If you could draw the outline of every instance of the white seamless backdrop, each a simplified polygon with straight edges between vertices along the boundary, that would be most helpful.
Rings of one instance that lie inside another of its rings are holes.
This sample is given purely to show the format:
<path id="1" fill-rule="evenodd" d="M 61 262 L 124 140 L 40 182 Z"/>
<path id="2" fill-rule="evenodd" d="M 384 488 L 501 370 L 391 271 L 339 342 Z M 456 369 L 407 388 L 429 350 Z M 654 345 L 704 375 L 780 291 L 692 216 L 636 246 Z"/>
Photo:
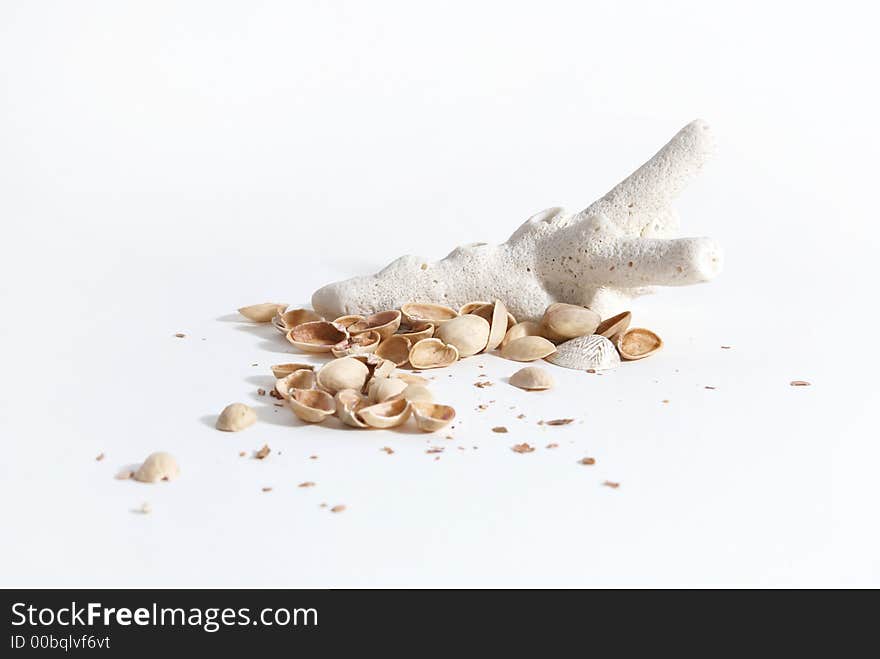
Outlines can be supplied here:
<path id="1" fill-rule="evenodd" d="M 0 342 L 4 375 L 0 382 L 0 527 L 0 585 L 169 586 L 878 586 L 880 538 L 876 523 L 878 370 L 871 332 L 876 325 L 878 115 L 876 9 L 863 2 L 450 2 L 7 2 L 0 4 Z M 584 207 L 653 153 L 684 124 L 698 116 L 710 121 L 719 139 L 719 154 L 678 203 L 685 235 L 712 235 L 726 248 L 726 270 L 710 285 L 664 290 L 633 305 L 636 323 L 656 329 L 667 343 L 660 355 L 600 377 L 554 369 L 559 387 L 543 394 L 519 392 L 504 381 L 518 366 L 493 356 L 474 357 L 438 374 L 434 394 L 460 411 L 452 439 L 393 432 L 347 432 L 331 426 L 305 427 L 255 390 L 271 387 L 268 366 L 294 357 L 272 328 L 243 325 L 231 314 L 238 306 L 271 299 L 300 305 L 325 282 L 376 270 L 404 252 L 439 258 L 460 242 L 503 241 L 528 215 L 550 206 Z M 181 479 L 152 486 L 114 480 L 115 472 L 162 448 L 180 459 Z M 211 427 L 219 410 L 236 399 L 256 406 L 261 422 L 242 434 L 221 434 Z M 537 420 L 574 416 L 571 426 L 547 428 Z M 241 457 L 265 444 L 273 449 L 266 461 Z M 483 390 L 472 385 L 482 371 L 496 384 Z M 517 455 L 509 447 L 525 440 L 538 449 Z M 348 507 L 332 515 L 320 503 Z M 154 513 L 134 513 L 146 500 Z"/>

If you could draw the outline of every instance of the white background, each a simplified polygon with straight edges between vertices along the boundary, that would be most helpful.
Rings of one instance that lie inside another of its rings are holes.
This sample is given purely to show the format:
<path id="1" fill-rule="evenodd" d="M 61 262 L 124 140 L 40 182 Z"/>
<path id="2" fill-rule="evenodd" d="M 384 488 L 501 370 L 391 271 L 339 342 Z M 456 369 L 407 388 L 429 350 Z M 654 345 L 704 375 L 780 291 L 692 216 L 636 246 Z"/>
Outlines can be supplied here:
<path id="1" fill-rule="evenodd" d="M 0 585 L 539 586 L 880 586 L 878 507 L 877 212 L 877 20 L 867 3 L 665 3 L 7 2 L 0 4 L 0 218 L 2 229 L 0 429 Z M 255 390 L 270 387 L 269 364 L 296 359 L 275 330 L 238 323 L 235 308 L 268 300 L 301 304 L 323 283 L 373 271 L 404 252 L 439 258 L 460 242 L 503 241 L 528 215 L 550 206 L 586 207 L 696 116 L 708 120 L 719 137 L 719 154 L 678 203 L 685 235 L 712 235 L 727 249 L 726 271 L 711 285 L 665 290 L 634 305 L 636 323 L 656 329 L 667 341 L 664 353 L 601 377 L 553 368 L 558 389 L 539 394 L 516 391 L 503 380 L 519 366 L 492 356 L 473 358 L 439 374 L 435 395 L 460 411 L 453 440 L 410 433 L 342 431 L 332 424 L 307 428 Z M 178 456 L 181 479 L 152 486 L 114 480 L 115 472 L 162 448 Z M 261 423 L 235 436 L 212 429 L 216 413 L 236 399 L 256 406 Z M 267 460 L 238 457 L 266 443 L 274 450 Z M 577 423 L 542 429 L 537 420 L 571 416 Z M 496 386 L 476 389 L 480 363 Z M 524 456 L 509 449 L 523 440 L 539 448 Z M 151 515 L 132 513 L 146 500 L 154 506 Z M 811 388 L 791 388 L 792 379 L 810 380 Z M 320 502 L 348 507 L 334 516 Z"/>

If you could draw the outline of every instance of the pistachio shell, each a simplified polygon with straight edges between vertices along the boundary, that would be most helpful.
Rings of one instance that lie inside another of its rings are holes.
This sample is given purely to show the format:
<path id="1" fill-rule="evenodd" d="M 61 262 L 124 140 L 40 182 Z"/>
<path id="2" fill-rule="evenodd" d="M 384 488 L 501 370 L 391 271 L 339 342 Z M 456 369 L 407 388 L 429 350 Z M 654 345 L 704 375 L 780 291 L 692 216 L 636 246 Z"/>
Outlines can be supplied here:
<path id="1" fill-rule="evenodd" d="M 142 482 L 153 483 L 163 480 L 172 480 L 178 476 L 180 471 L 176 460 L 168 452 L 158 452 L 150 454 L 142 465 L 133 474 L 134 479 Z"/>
<path id="2" fill-rule="evenodd" d="M 510 341 L 527 336 L 541 336 L 541 327 L 538 322 L 530 321 L 523 321 L 514 325 L 508 329 L 506 334 L 500 345 L 503 349 Z"/>
<path id="3" fill-rule="evenodd" d="M 364 363 L 351 357 L 344 357 L 329 362 L 318 371 L 317 382 L 320 387 L 332 395 L 343 389 L 351 389 L 360 390 L 364 385 L 369 375 L 369 369 Z"/>
<path id="4" fill-rule="evenodd" d="M 369 400 L 361 395 L 359 392 L 351 389 L 345 389 L 338 392 L 335 397 L 336 405 L 336 413 L 339 419 L 347 425 L 359 428 L 368 428 L 367 424 L 360 418 L 359 413 L 361 409 L 370 405 Z"/>
<path id="5" fill-rule="evenodd" d="M 544 390 L 549 389 L 554 385 L 554 381 L 551 375 L 542 368 L 534 366 L 521 368 L 510 377 L 509 382 L 511 385 L 525 390 Z"/>
<path id="6" fill-rule="evenodd" d="M 372 330 L 379 332 L 381 340 L 384 340 L 396 332 L 400 325 L 402 316 L 400 311 L 385 311 L 371 315 L 363 320 L 352 324 L 346 329 L 352 334 L 357 334 Z"/>
<path id="7" fill-rule="evenodd" d="M 491 303 L 484 301 L 473 301 L 465 304 L 461 307 L 459 311 L 459 315 L 471 314 L 482 307 L 485 307 L 491 304 Z"/>
<path id="8" fill-rule="evenodd" d="M 285 399 L 289 399 L 292 391 L 295 389 L 311 389 L 315 388 L 316 382 L 316 376 L 314 371 L 310 369 L 300 369 L 282 378 L 277 379 L 275 385 L 275 390 Z"/>
<path id="9" fill-rule="evenodd" d="M 605 370 L 617 367 L 620 363 L 620 358 L 613 344 L 606 338 L 599 335 L 589 335 L 572 339 L 557 346 L 557 352 L 547 357 L 547 361 L 562 367 L 581 370 Z"/>
<path id="10" fill-rule="evenodd" d="M 556 347 L 548 340 L 540 336 L 524 336 L 511 341 L 501 350 L 501 356 L 507 359 L 524 362 L 533 361 L 544 358 L 552 354 L 556 351 Z"/>
<path id="11" fill-rule="evenodd" d="M 361 315 L 345 315 L 336 318 L 333 322 L 347 328 L 353 324 L 365 320 L 365 317 Z"/>
<path id="12" fill-rule="evenodd" d="M 490 331 L 485 350 L 487 352 L 494 350 L 500 345 L 506 334 L 508 327 L 508 312 L 506 306 L 500 300 L 496 300 L 493 306 L 490 324 Z"/>
<path id="13" fill-rule="evenodd" d="M 445 367 L 450 365 L 459 359 L 459 354 L 457 348 L 452 345 L 448 345 L 438 338 L 432 338 L 420 341 L 413 346 L 410 352 L 409 357 L 410 364 L 417 369 L 425 369 Z"/>
<path id="14" fill-rule="evenodd" d="M 280 331 L 284 333 L 296 326 L 307 322 L 320 321 L 325 319 L 312 310 L 304 309 L 294 309 L 279 313 L 272 320 L 273 325 Z"/>
<path id="15" fill-rule="evenodd" d="M 486 347 L 490 334 L 490 325 L 486 320 L 477 315 L 469 314 L 449 321 L 438 327 L 435 334 L 438 339 L 447 344 L 454 346 L 458 351 L 459 357 L 463 358 L 476 354 Z"/>
<path id="16" fill-rule="evenodd" d="M 426 338 L 432 338 L 435 331 L 435 325 L 428 322 L 424 322 L 415 324 L 409 327 L 404 331 L 400 331 L 394 336 L 400 336 L 409 339 L 410 343 L 414 344 L 419 341 Z"/>
<path id="17" fill-rule="evenodd" d="M 588 308 L 566 303 L 555 303 L 548 306 L 541 321 L 542 335 L 546 338 L 556 343 L 577 337 L 593 334 L 601 321 L 600 316 Z"/>
<path id="18" fill-rule="evenodd" d="M 271 369 L 277 380 L 285 377 L 298 370 L 313 370 L 314 368 L 312 365 L 303 363 L 288 363 L 284 364 L 280 364 L 271 366 Z"/>
<path id="19" fill-rule="evenodd" d="M 392 377 L 390 378 L 373 378 L 368 387 L 368 396 L 371 401 L 375 403 L 384 402 L 402 393 L 408 386 L 406 382 L 397 378 Z"/>
<path id="20" fill-rule="evenodd" d="M 336 344 L 330 349 L 334 357 L 339 358 L 371 353 L 375 352 L 380 343 L 380 338 L 378 332 L 372 331 L 368 331 L 357 335 L 350 336 L 346 339 Z"/>
<path id="21" fill-rule="evenodd" d="M 217 420 L 216 425 L 217 429 L 223 431 L 234 432 L 242 430 L 254 424 L 257 419 L 256 414 L 253 409 L 242 403 L 234 403 L 229 405 L 222 411 Z"/>
<path id="22" fill-rule="evenodd" d="M 408 384 L 401 394 L 403 398 L 412 403 L 421 402 L 433 402 L 433 396 L 426 386 L 418 384 Z"/>
<path id="23" fill-rule="evenodd" d="M 262 323 L 271 321 L 275 315 L 283 313 L 287 307 L 287 304 L 273 303 L 263 303 L 259 304 L 247 306 L 238 309 L 239 313 L 251 321 Z"/>
<path id="24" fill-rule="evenodd" d="M 381 343 L 375 351 L 376 355 L 392 362 L 397 366 L 403 366 L 408 360 L 411 347 L 411 343 L 409 339 L 400 335 L 392 335 Z"/>
<path id="25" fill-rule="evenodd" d="M 418 323 L 427 322 L 438 325 L 446 322 L 458 316 L 458 312 L 451 308 L 443 305 L 428 303 L 406 303 L 401 308 L 401 312 L 406 323 L 411 326 Z"/>
<path id="26" fill-rule="evenodd" d="M 617 342 L 617 347 L 622 358 L 626 360 L 638 360 L 649 356 L 660 350 L 663 344 L 661 339 L 657 334 L 650 330 L 643 328 L 632 328 L 620 335 Z"/>
<path id="27" fill-rule="evenodd" d="M 470 303 L 464 307 L 470 307 L 466 314 L 476 315 L 481 317 L 491 324 L 493 320 L 493 315 L 496 307 L 496 303 Z M 506 324 L 505 331 L 517 323 L 514 317 L 505 307 L 506 319 Z M 476 306 L 471 307 L 471 305 L 480 305 Z"/>
<path id="28" fill-rule="evenodd" d="M 310 423 L 318 423 L 322 422 L 336 411 L 336 404 L 334 398 L 326 392 L 315 389 L 293 389 L 288 403 L 296 416 L 303 421 Z"/>
<path id="29" fill-rule="evenodd" d="M 334 346 L 347 339 L 349 335 L 345 328 L 326 321 L 313 321 L 301 324 L 289 330 L 286 337 L 289 342 L 302 351 L 312 353 L 319 353 L 330 352 Z"/>
<path id="30" fill-rule="evenodd" d="M 446 405 L 442 405 L 426 402 L 411 403 L 412 413 L 420 430 L 427 432 L 434 432 L 441 429 L 449 424 L 455 417 L 455 410 L 451 407 Z"/>
<path id="31" fill-rule="evenodd" d="M 400 398 L 376 404 L 364 408 L 360 410 L 360 416 L 367 425 L 374 428 L 388 428 L 398 426 L 405 422 L 409 416 L 411 411 L 410 405 L 405 399 Z"/>
<path id="32" fill-rule="evenodd" d="M 626 331 L 630 324 L 632 315 L 628 310 L 602 321 L 596 329 L 594 333 L 605 337 L 614 342 L 619 335 Z"/>

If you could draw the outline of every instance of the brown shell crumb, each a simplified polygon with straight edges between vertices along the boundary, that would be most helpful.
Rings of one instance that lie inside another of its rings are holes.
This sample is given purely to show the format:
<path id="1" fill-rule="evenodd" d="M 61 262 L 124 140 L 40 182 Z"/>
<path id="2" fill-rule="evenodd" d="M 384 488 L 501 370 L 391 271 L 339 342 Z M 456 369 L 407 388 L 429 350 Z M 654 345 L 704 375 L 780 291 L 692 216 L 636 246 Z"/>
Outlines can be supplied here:
<path id="1" fill-rule="evenodd" d="M 279 400 L 284 400 L 280 393 L 275 389 L 273 388 L 269 393 L 271 397 L 276 399 Z"/>
<path id="2" fill-rule="evenodd" d="M 501 426 L 497 426 L 492 428 L 492 432 L 499 433 L 507 433 L 508 431 L 507 427 Z"/>
<path id="3" fill-rule="evenodd" d="M 382 447 L 380 450 L 384 452 L 389 455 L 390 455 L 394 454 L 394 450 L 389 447 L 385 446 L 387 447 Z"/>
<path id="4" fill-rule="evenodd" d="M 487 380 L 485 381 L 479 381 L 474 383 L 474 386 L 478 388 L 485 388 L 493 386 L 495 384 L 492 382 Z"/>
<path id="5" fill-rule="evenodd" d="M 317 484 L 311 481 L 307 481 L 299 484 L 298 485 L 299 488 L 304 488 L 313 487 Z"/>
<path id="6" fill-rule="evenodd" d="M 273 488 L 268 486 L 262 488 L 262 492 L 268 492 L 272 491 Z"/>
<path id="7" fill-rule="evenodd" d="M 311 455 L 310 454 L 309 459 L 313 460 L 317 460 L 318 458 L 318 456 L 316 455 Z"/>
<path id="8" fill-rule="evenodd" d="M 262 388 L 258 388 L 257 391 L 257 395 L 260 396 L 265 396 L 266 394 L 266 390 Z"/>
<path id="9" fill-rule="evenodd" d="M 532 452 L 536 449 L 527 443 L 520 443 L 522 444 L 517 444 L 512 447 L 512 451 L 519 453 L 527 453 Z"/>
<path id="10" fill-rule="evenodd" d="M 183 333 L 178 332 L 173 335 L 177 338 L 184 338 L 187 336 Z"/>
<path id="11" fill-rule="evenodd" d="M 595 458 L 589 457 L 585 457 L 580 460 L 579 461 L 580 464 L 585 465 L 591 466 L 596 464 L 596 462 Z"/>
<path id="12" fill-rule="evenodd" d="M 703 387 L 705 388 L 703 389 L 710 390 L 714 390 L 717 388 L 714 386 L 707 385 Z"/>
<path id="13" fill-rule="evenodd" d="M 797 387 L 811 386 L 811 383 L 807 381 L 799 380 L 794 380 L 790 382 L 790 386 Z"/>
<path id="14" fill-rule="evenodd" d="M 246 452 L 244 451 L 240 451 L 239 453 L 239 457 L 244 457 L 246 456 Z"/>
<path id="15" fill-rule="evenodd" d="M 255 453 L 254 457 L 261 460 L 265 458 L 270 454 L 271 450 L 266 443 L 264 446 Z"/>
<path id="16" fill-rule="evenodd" d="M 614 489 L 616 489 L 620 487 L 620 483 L 606 480 L 602 484 L 603 486 L 608 487 Z"/>
<path id="17" fill-rule="evenodd" d="M 340 513 L 346 510 L 346 506 L 341 504 L 339 505 L 335 505 L 329 510 L 333 513 Z"/>
<path id="18" fill-rule="evenodd" d="M 554 426 L 558 426 L 567 425 L 573 422 L 575 420 L 572 418 L 563 418 L 561 419 L 555 419 L 548 421 L 546 421 L 546 425 Z"/>
<path id="19" fill-rule="evenodd" d="M 96 462 L 97 461 L 101 461 L 105 458 L 105 454 L 103 452 L 99 454 L 95 457 Z"/>
<path id="20" fill-rule="evenodd" d="M 548 449 L 554 449 L 559 447 L 559 444 L 557 443 L 551 443 L 545 446 Z"/>

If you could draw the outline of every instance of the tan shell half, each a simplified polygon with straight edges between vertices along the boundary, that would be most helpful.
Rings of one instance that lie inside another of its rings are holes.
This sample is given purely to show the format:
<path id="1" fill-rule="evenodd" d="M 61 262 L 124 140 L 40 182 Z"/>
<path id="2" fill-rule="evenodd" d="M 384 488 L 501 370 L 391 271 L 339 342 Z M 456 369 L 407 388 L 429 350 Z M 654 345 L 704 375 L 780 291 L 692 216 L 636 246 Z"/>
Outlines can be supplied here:
<path id="1" fill-rule="evenodd" d="M 508 329 L 500 345 L 501 348 L 507 345 L 510 341 L 527 336 L 541 336 L 541 328 L 540 323 L 533 321 L 523 321 L 514 325 Z"/>
<path id="2" fill-rule="evenodd" d="M 455 417 L 455 411 L 453 407 L 427 402 L 416 402 L 411 403 L 412 413 L 415 418 L 418 428 L 425 432 L 434 432 L 443 428 L 453 421 Z"/>
<path id="3" fill-rule="evenodd" d="M 490 323 L 490 332 L 485 350 L 487 352 L 494 350 L 501 344 L 506 334 L 508 327 L 510 314 L 502 301 L 496 300 L 492 308 L 492 313 Z"/>
<path id="4" fill-rule="evenodd" d="M 585 307 L 564 303 L 555 303 L 548 306 L 541 321 L 542 335 L 546 338 L 556 343 L 577 337 L 593 334 L 601 321 L 600 316 L 595 312 Z"/>
<path id="5" fill-rule="evenodd" d="M 216 424 L 216 428 L 221 431 L 232 432 L 240 431 L 252 425 L 256 422 L 257 418 L 255 411 L 247 405 L 242 403 L 232 403 L 224 408 L 218 417 Z"/>
<path id="6" fill-rule="evenodd" d="M 237 309 L 240 314 L 249 320 L 260 323 L 269 322 L 277 315 L 282 313 L 287 309 L 287 304 L 275 303 L 263 303 L 259 304 L 247 306 Z"/>
<path id="7" fill-rule="evenodd" d="M 344 357 L 330 362 L 323 366 L 317 373 L 317 385 L 332 395 L 343 389 L 350 389 L 361 390 L 369 375 L 369 369 L 364 363 L 351 357 Z"/>
<path id="8" fill-rule="evenodd" d="M 353 324 L 365 320 L 365 317 L 361 315 L 345 315 L 336 318 L 333 322 L 347 328 Z"/>
<path id="9" fill-rule="evenodd" d="M 306 309 L 294 309 L 292 310 L 284 311 L 275 316 L 272 320 L 273 324 L 280 332 L 285 333 L 294 327 L 303 323 L 324 320 L 324 318 L 312 310 Z"/>
<path id="10" fill-rule="evenodd" d="M 557 346 L 557 352 L 545 358 L 550 362 L 561 367 L 580 370 L 606 370 L 614 368 L 620 365 L 620 358 L 613 344 L 605 337 L 598 335 L 589 335 L 572 339 Z"/>
<path id="11" fill-rule="evenodd" d="M 378 332 L 372 331 L 368 331 L 357 335 L 351 336 L 335 345 L 330 349 L 334 357 L 339 358 L 372 353 L 376 351 L 380 343 L 380 338 Z"/>
<path id="12" fill-rule="evenodd" d="M 376 355 L 392 362 L 397 366 L 402 366 L 408 362 L 409 358 L 409 353 L 412 346 L 411 341 L 407 338 L 401 335 L 392 335 L 380 343 L 379 347 L 374 351 Z"/>
<path id="13" fill-rule="evenodd" d="M 544 358 L 556 352 L 556 346 L 548 340 L 540 336 L 525 336 L 513 340 L 506 344 L 501 351 L 501 356 L 507 359 L 523 362 L 533 361 Z"/>
<path id="14" fill-rule="evenodd" d="M 278 379 L 283 378 L 298 370 L 313 370 L 314 366 L 309 364 L 301 363 L 286 363 L 284 364 L 274 365 L 270 367 L 274 376 Z"/>
<path id="15" fill-rule="evenodd" d="M 420 341 L 413 346 L 410 352 L 409 357 L 410 364 L 417 369 L 426 369 L 446 367 L 458 361 L 459 355 L 457 348 L 452 345 L 448 345 L 438 338 L 433 338 Z"/>
<path id="16" fill-rule="evenodd" d="M 529 366 L 519 370 L 510 377 L 509 382 L 511 385 L 527 391 L 540 390 L 546 390 L 554 387 L 554 380 L 550 374 L 545 370 L 539 367 L 533 366 Z"/>
<path id="17" fill-rule="evenodd" d="M 340 326 L 326 321 L 314 321 L 301 324 L 289 330 L 285 337 L 293 345 L 304 352 L 313 353 L 330 353 L 333 347 L 348 338 L 348 332 Z"/>
<path id="18" fill-rule="evenodd" d="M 435 327 L 432 323 L 426 322 L 411 325 L 406 331 L 399 331 L 394 335 L 406 338 L 413 344 L 425 338 L 430 338 L 434 337 Z"/>
<path id="19" fill-rule="evenodd" d="M 393 398 L 401 394 L 409 385 L 399 378 L 393 377 L 387 378 L 373 378 L 370 382 L 368 388 L 368 398 L 374 403 L 384 402 Z"/>
<path id="20" fill-rule="evenodd" d="M 298 389 L 311 389 L 315 388 L 316 382 L 316 376 L 314 371 L 309 369 L 301 369 L 281 378 L 277 379 L 275 385 L 275 391 L 285 399 L 289 399 L 293 390 Z"/>
<path id="21" fill-rule="evenodd" d="M 369 426 L 375 428 L 389 428 L 401 425 L 409 416 L 411 412 L 411 408 L 409 402 L 402 398 L 375 404 L 364 408 L 360 410 L 360 417 Z"/>
<path id="22" fill-rule="evenodd" d="M 467 314 L 448 321 L 436 329 L 435 336 L 441 341 L 456 348 L 460 358 L 471 356 L 481 351 L 486 347 L 490 334 L 490 324 L 482 317 L 472 314 Z"/>
<path id="23" fill-rule="evenodd" d="M 418 384 L 407 384 L 406 388 L 402 391 L 401 396 L 405 399 L 412 403 L 419 402 L 433 402 L 433 396 L 426 386 Z"/>
<path id="24" fill-rule="evenodd" d="M 372 315 L 362 320 L 352 324 L 347 329 L 350 334 L 357 334 L 372 330 L 379 333 L 381 340 L 385 340 L 396 332 L 400 325 L 402 317 L 400 311 L 384 311 Z"/>
<path id="25" fill-rule="evenodd" d="M 465 304 L 461 307 L 459 311 L 459 315 L 471 314 L 482 307 L 485 307 L 491 305 L 491 303 L 484 301 L 473 301 Z"/>
<path id="26" fill-rule="evenodd" d="M 166 452 L 157 452 L 151 454 L 133 474 L 133 478 L 141 482 L 154 483 L 163 480 L 172 480 L 178 476 L 180 471 L 177 463 L 173 456 Z"/>
<path id="27" fill-rule="evenodd" d="M 622 358 L 629 361 L 641 359 L 649 356 L 655 353 L 661 349 L 663 344 L 662 340 L 657 334 L 650 330 L 643 328 L 632 328 L 620 335 L 617 341 L 617 348 Z"/>
<path id="28" fill-rule="evenodd" d="M 337 392 L 335 397 L 337 417 L 345 424 L 357 428 L 368 428 L 367 424 L 360 418 L 359 413 L 363 408 L 370 406 L 370 401 L 355 390 L 347 389 Z"/>
<path id="29" fill-rule="evenodd" d="M 630 324 L 632 315 L 630 311 L 625 311 L 603 321 L 599 324 L 594 333 L 605 337 L 614 342 L 619 335 L 626 331 Z"/>
<path id="30" fill-rule="evenodd" d="M 401 311 L 403 318 L 408 325 L 411 326 L 421 323 L 428 322 L 437 325 L 444 323 L 454 318 L 458 317 L 458 312 L 451 308 L 443 305 L 428 303 L 408 303 L 401 306 Z"/>
<path id="31" fill-rule="evenodd" d="M 327 392 L 315 389 L 293 389 L 288 403 L 296 416 L 303 421 L 310 423 L 320 423 L 336 412 L 336 404 L 334 398 Z"/>

